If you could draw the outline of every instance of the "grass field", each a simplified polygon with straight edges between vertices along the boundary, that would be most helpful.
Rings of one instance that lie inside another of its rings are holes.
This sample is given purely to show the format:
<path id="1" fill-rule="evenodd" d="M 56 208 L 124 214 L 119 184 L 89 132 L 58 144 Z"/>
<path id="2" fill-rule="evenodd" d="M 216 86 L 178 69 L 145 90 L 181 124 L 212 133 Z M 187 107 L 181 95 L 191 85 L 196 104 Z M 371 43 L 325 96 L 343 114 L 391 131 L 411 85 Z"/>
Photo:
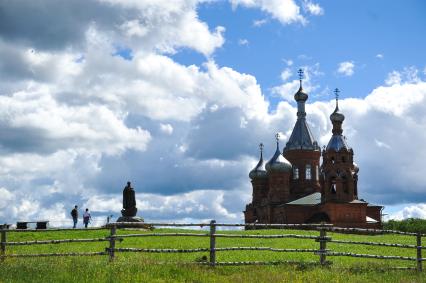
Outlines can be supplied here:
<path id="1" fill-rule="evenodd" d="M 192 263 L 201 260 L 203 256 L 208 256 L 207 252 L 183 254 L 131 253 L 117 253 L 115 261 L 110 263 L 107 256 L 79 257 L 23 258 L 8 258 L 0 263 L 0 282 L 170 282 L 426 282 L 426 274 L 405 270 L 388 270 L 393 266 L 407 266 L 414 267 L 416 263 L 411 261 L 368 259 L 343 257 L 327 257 L 333 264 L 329 267 L 311 266 L 306 264 L 267 266 L 199 266 Z M 209 247 L 209 238 L 193 237 L 146 237 L 142 238 L 127 238 L 121 243 L 117 243 L 117 247 L 154 248 L 172 248 L 176 249 L 205 248 Z M 296 260 L 302 262 L 319 261 L 319 256 L 309 253 L 281 253 L 266 251 L 229 251 L 216 253 L 217 261 L 263 261 Z M 318 249 L 319 243 L 309 239 L 261 239 L 217 238 L 215 247 L 256 246 L 283 248 L 311 248 Z M 108 243 L 103 241 L 93 243 L 75 243 L 22 246 L 7 246 L 7 254 L 30 253 L 77 252 L 104 251 Z M 8 241 L 18 241 L 77 238 L 97 238 L 109 235 L 109 230 L 81 231 L 76 231 L 8 233 Z M 355 245 L 345 245 L 328 243 L 327 248 L 338 251 L 386 255 L 416 256 L 416 251 L 412 249 Z M 327 233 L 334 239 L 395 243 L 416 244 L 416 237 L 395 235 L 382 235 L 374 236 Z M 219 233 L 244 234 L 279 234 L 286 233 L 319 235 L 317 231 L 267 230 L 256 230 L 254 231 L 223 231 Z M 169 229 L 156 229 L 155 232 L 190 232 L 189 230 Z M 118 234 L 136 233 L 130 230 L 119 230 Z M 151 233 L 138 230 L 137 233 Z"/>

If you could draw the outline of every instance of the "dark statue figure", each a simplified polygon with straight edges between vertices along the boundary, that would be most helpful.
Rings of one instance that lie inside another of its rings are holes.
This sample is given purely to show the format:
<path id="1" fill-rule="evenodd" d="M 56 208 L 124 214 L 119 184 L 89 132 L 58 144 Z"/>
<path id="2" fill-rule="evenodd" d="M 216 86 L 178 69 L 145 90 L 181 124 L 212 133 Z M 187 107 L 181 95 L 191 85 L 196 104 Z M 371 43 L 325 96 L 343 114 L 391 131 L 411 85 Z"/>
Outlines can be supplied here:
<path id="1" fill-rule="evenodd" d="M 121 211 L 123 217 L 132 217 L 136 216 L 137 212 L 135 193 L 134 189 L 131 187 L 131 183 L 127 181 L 127 184 L 124 189 L 123 192 L 123 208 Z"/>

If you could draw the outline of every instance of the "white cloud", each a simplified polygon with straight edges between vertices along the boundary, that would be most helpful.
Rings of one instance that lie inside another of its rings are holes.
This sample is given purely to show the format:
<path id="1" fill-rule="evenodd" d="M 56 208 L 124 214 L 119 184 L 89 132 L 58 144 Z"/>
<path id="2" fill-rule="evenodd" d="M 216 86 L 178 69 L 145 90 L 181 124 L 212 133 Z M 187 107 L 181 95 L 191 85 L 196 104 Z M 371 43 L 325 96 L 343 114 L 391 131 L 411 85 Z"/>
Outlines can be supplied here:
<path id="1" fill-rule="evenodd" d="M 418 203 L 420 204 L 416 204 L 410 205 L 405 207 L 401 210 L 391 214 L 386 218 L 388 219 L 401 220 L 409 218 L 415 218 L 426 219 L 426 203 Z"/>
<path id="2" fill-rule="evenodd" d="M 281 76 L 282 81 L 285 81 L 289 79 L 293 74 L 294 73 L 292 73 L 290 68 L 285 68 L 281 73 L 280 78 Z"/>
<path id="3" fill-rule="evenodd" d="M 270 14 L 274 18 L 278 20 L 283 24 L 287 24 L 298 23 L 305 24 L 309 21 L 301 14 L 300 7 L 294 0 L 229 0 L 234 8 L 241 6 L 251 8 L 258 8 Z M 306 2 L 312 5 L 306 5 L 308 12 L 315 15 L 320 15 L 318 14 L 314 14 L 322 10 L 320 6 L 310 2 Z"/>
<path id="4" fill-rule="evenodd" d="M 337 71 L 337 73 L 341 74 L 345 76 L 351 76 L 355 73 L 354 72 L 355 65 L 353 61 L 345 61 L 340 63 L 339 63 Z"/>
<path id="5" fill-rule="evenodd" d="M 284 61 L 288 67 L 290 67 L 294 64 L 293 60 L 289 59 L 288 60 L 284 60 Z"/>
<path id="6" fill-rule="evenodd" d="M 380 53 L 376 55 L 376 58 L 381 59 L 385 58 L 384 57 L 384 55 Z"/>
<path id="7" fill-rule="evenodd" d="M 255 27 L 260 27 L 266 24 L 269 21 L 266 19 L 261 19 L 257 20 L 254 20 L 252 25 Z"/>
<path id="8" fill-rule="evenodd" d="M 244 45 L 242 46 L 247 45 L 249 44 L 249 41 L 246 39 L 239 39 L 238 42 L 239 45 Z"/>
<path id="9" fill-rule="evenodd" d="M 303 3 L 304 9 L 311 14 L 317 16 L 325 14 L 323 9 L 319 4 L 311 2 L 312 1 L 307 1 L 305 0 Z"/>
<path id="10" fill-rule="evenodd" d="M 417 68 L 413 66 L 410 67 L 406 67 L 401 71 L 395 71 L 395 70 L 389 73 L 385 81 L 386 86 L 387 85 L 392 85 L 404 83 L 417 83 L 421 81 L 421 80 L 418 74 L 419 72 Z"/>
<path id="11" fill-rule="evenodd" d="M 160 126 L 160 130 L 164 133 L 170 135 L 173 133 L 173 129 L 172 125 L 168 124 L 162 124 L 161 122 Z"/>

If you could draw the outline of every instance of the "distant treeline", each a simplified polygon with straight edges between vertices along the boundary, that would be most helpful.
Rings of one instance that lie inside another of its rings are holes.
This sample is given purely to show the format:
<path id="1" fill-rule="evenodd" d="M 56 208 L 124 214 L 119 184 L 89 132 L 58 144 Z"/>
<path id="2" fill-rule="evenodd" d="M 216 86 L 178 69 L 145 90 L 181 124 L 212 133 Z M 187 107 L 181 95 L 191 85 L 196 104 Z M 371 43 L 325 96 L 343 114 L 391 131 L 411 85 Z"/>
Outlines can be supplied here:
<path id="1" fill-rule="evenodd" d="M 414 218 L 407 218 L 409 219 L 401 220 L 390 220 L 386 222 L 384 222 L 383 227 L 383 229 L 390 230 L 396 230 L 406 232 L 417 232 L 426 233 L 426 220 L 422 219 Z"/>

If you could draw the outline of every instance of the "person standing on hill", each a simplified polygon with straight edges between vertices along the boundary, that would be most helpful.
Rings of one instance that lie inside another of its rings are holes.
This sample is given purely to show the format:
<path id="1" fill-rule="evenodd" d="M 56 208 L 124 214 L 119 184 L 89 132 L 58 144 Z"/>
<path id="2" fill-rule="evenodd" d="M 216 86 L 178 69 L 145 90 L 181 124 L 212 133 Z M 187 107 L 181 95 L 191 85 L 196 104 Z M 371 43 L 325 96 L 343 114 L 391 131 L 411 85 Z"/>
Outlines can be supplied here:
<path id="1" fill-rule="evenodd" d="M 73 210 L 72 208 L 71 215 L 73 219 L 73 228 L 77 228 L 76 227 L 78 220 L 78 207 L 76 204 Z"/>
<path id="2" fill-rule="evenodd" d="M 91 214 L 90 216 L 89 210 L 87 207 L 86 210 L 83 215 L 83 222 L 85 226 L 85 228 L 87 228 L 89 223 L 91 219 Z"/>

